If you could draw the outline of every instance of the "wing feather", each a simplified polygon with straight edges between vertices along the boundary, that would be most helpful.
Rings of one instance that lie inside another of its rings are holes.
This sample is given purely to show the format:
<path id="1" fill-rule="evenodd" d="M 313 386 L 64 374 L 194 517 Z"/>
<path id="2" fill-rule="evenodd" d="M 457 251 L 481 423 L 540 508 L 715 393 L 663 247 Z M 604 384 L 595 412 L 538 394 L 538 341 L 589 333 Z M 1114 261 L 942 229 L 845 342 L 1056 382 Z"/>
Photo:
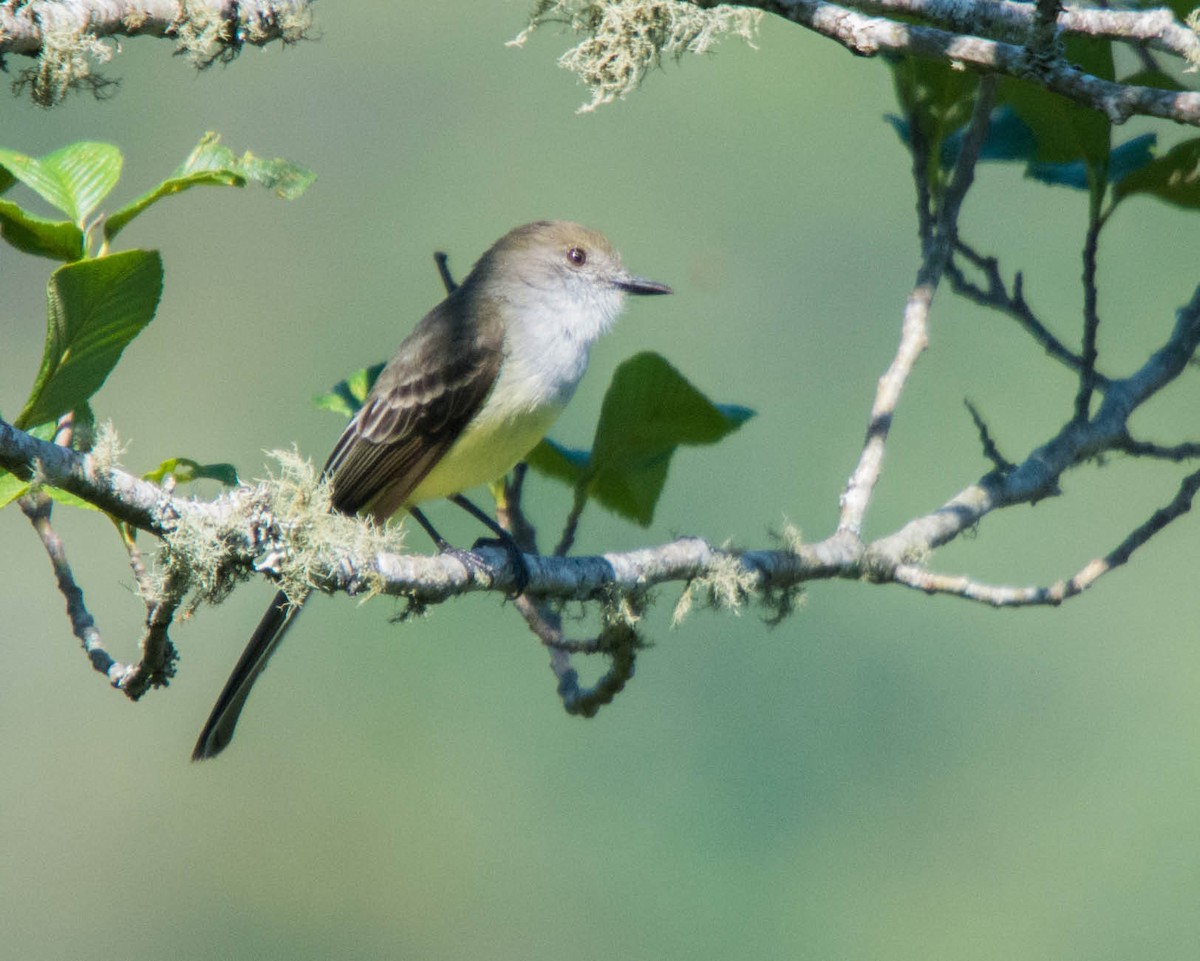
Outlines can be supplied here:
<path id="1" fill-rule="evenodd" d="M 497 312 L 473 303 L 466 288 L 460 288 L 424 318 L 381 373 L 358 413 L 349 423 L 324 466 L 333 486 L 333 507 L 347 513 L 374 509 L 383 516 L 398 508 L 447 451 L 485 402 L 498 374 L 503 353 L 502 327 Z M 474 324 L 462 320 L 474 314 Z"/>

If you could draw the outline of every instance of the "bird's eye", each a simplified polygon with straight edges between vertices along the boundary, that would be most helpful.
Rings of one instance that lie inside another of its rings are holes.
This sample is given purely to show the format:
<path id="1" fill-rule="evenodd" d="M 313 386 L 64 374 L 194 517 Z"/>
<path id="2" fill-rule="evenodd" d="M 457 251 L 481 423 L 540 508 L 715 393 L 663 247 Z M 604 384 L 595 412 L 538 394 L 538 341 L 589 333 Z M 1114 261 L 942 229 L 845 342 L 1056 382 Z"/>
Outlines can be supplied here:
<path id="1" fill-rule="evenodd" d="M 568 249 L 566 253 L 566 257 L 571 264 L 576 267 L 580 267 L 587 263 L 587 254 L 586 250 L 580 247 L 573 246 Z"/>

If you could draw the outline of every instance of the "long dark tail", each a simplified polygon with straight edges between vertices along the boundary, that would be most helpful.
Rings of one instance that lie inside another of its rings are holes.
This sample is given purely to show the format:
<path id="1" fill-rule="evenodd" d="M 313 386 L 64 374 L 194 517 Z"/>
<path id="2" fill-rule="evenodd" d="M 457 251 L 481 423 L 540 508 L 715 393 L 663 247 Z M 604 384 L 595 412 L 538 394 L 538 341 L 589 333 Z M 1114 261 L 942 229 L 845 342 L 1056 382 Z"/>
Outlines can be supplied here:
<path id="1" fill-rule="evenodd" d="M 247 644 L 216 702 L 195 746 L 192 756 L 193 761 L 214 757 L 222 751 L 232 739 L 239 716 L 255 682 L 301 609 L 301 604 L 290 604 L 285 593 L 281 590 L 276 595 Z"/>

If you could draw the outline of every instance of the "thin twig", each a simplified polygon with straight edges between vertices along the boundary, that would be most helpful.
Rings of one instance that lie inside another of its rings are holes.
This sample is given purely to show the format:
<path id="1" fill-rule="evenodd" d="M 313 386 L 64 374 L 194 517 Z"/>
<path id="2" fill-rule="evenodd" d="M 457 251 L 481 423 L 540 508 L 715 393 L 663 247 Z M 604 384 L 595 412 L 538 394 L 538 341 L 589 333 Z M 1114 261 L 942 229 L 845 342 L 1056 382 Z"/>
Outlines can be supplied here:
<path id="1" fill-rule="evenodd" d="M 1005 473 L 1014 469 L 1016 465 L 1003 456 L 992 438 L 988 427 L 975 405 L 968 399 L 964 399 L 964 403 L 970 413 L 975 426 L 978 431 L 984 454 L 995 466 L 997 470 Z"/>
<path id="2" fill-rule="evenodd" d="M 1189 442 L 1173 445 L 1162 445 L 1150 442 L 1141 442 L 1128 437 L 1114 444 L 1114 449 L 1135 457 L 1145 457 L 1179 462 L 1200 457 L 1200 442 Z"/>
<path id="3" fill-rule="evenodd" d="M 577 485 L 574 489 L 572 505 L 568 513 L 560 539 L 554 550 L 554 556 L 565 557 L 574 544 L 580 518 L 588 499 L 585 488 Z"/>
<path id="4" fill-rule="evenodd" d="M 1092 560 L 1072 577 L 1047 586 L 1019 587 L 986 584 L 964 577 L 933 573 L 911 563 L 896 566 L 893 578 L 895 582 L 931 594 L 945 594 L 1000 607 L 1056 605 L 1087 590 L 1102 576 L 1125 564 L 1136 551 L 1173 521 L 1190 511 L 1195 496 L 1200 489 L 1200 470 L 1184 478 L 1174 499 L 1141 524 L 1105 557 Z"/>
<path id="5" fill-rule="evenodd" d="M 1086 421 L 1090 414 L 1091 399 L 1095 388 L 1095 370 L 1098 357 L 1097 339 L 1100 322 L 1098 311 L 1097 258 L 1099 235 L 1105 221 L 1100 215 L 1100 191 L 1092 190 L 1089 201 L 1089 223 L 1083 251 L 1084 326 L 1083 330 L 1079 386 L 1074 405 L 1074 418 L 1079 421 Z"/>
<path id="6" fill-rule="evenodd" d="M 58 587 L 66 601 L 68 617 L 74 634 L 79 640 L 87 657 L 95 670 L 106 676 L 113 687 L 122 689 L 130 677 L 136 673 L 136 668 L 122 664 L 111 657 L 106 649 L 93 617 L 87 609 L 82 589 L 78 586 L 67 558 L 64 544 L 51 523 L 52 500 L 44 494 L 34 493 L 22 497 L 19 502 L 21 509 L 37 533 L 50 560 Z"/>
<path id="7" fill-rule="evenodd" d="M 956 165 L 949 183 L 941 196 L 931 242 L 927 245 L 914 287 L 905 306 L 900 342 L 895 357 L 879 381 L 862 454 L 842 496 L 838 531 L 860 536 L 865 515 L 882 470 L 883 458 L 891 423 L 902 392 L 916 362 L 928 343 L 928 311 L 955 242 L 960 207 L 973 179 L 975 164 L 987 132 L 996 86 L 995 77 L 983 77 L 980 82 L 973 111 Z"/>
<path id="8" fill-rule="evenodd" d="M 961 254 L 984 275 L 989 286 L 986 291 L 967 279 L 952 259 L 945 271 L 955 291 L 978 305 L 993 308 L 1012 317 L 1038 342 L 1049 356 L 1076 372 L 1082 369 L 1082 359 L 1066 347 L 1035 314 L 1024 297 L 1022 273 L 1018 271 L 1014 276 L 1013 291 L 1009 295 L 996 258 L 983 256 L 960 239 L 955 243 L 955 252 Z M 1098 371 L 1093 371 L 1093 384 L 1097 390 L 1106 390 L 1110 382 L 1109 378 Z"/>
<path id="9" fill-rule="evenodd" d="M 1031 66 L 1027 49 L 1021 44 L 999 42 L 959 32 L 860 14 L 844 6 L 819 0 L 758 0 L 741 4 L 775 12 L 838 43 L 859 56 L 875 56 L 887 53 L 907 54 L 951 63 L 987 74 L 1001 74 L 1028 80 Z M 1200 93 L 1171 91 L 1114 82 L 1084 72 L 1059 58 L 1044 65 L 1034 81 L 1049 90 L 1082 105 L 1102 111 L 1113 123 L 1121 123 L 1136 115 L 1160 117 L 1195 126 L 1200 124 Z M 961 18 L 962 5 L 955 5 Z M 1178 36 L 1186 32 L 1180 26 Z"/>

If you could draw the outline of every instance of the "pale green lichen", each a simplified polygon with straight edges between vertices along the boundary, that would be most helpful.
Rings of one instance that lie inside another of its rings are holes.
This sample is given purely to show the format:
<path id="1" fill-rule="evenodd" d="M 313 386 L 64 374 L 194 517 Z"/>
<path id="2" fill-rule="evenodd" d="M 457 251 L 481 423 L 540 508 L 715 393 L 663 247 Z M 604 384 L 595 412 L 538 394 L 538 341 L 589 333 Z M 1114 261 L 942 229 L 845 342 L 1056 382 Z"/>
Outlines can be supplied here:
<path id="1" fill-rule="evenodd" d="M 738 615 L 745 604 L 757 594 L 759 577 L 755 572 L 743 564 L 736 554 L 725 553 L 718 556 L 707 573 L 690 579 L 676 604 L 672 618 L 672 627 L 677 627 L 690 612 L 697 598 L 713 609 L 728 610 Z"/>
<path id="2" fill-rule="evenodd" d="M 319 476 L 313 464 L 293 451 L 268 452 L 279 465 L 278 472 L 259 482 L 255 489 L 239 498 L 241 509 L 224 515 L 188 511 L 166 537 L 159 562 L 174 577 L 185 576 L 193 598 L 190 606 L 223 601 L 235 584 L 250 577 L 253 569 L 270 573 L 293 603 L 301 603 L 313 590 L 328 586 L 331 572 L 340 570 L 358 581 L 356 588 L 368 597 L 378 593 L 383 586 L 370 561 L 380 553 L 402 551 L 404 534 L 398 527 L 378 525 L 331 510 L 330 484 Z M 244 543 L 248 527 L 257 525 L 274 532 L 275 540 L 266 544 L 251 568 L 238 545 Z"/>
<path id="3" fill-rule="evenodd" d="M 22 70 L 12 85 L 17 92 L 28 85 L 33 101 L 40 106 L 49 107 L 62 101 L 69 91 L 83 87 L 91 90 L 98 98 L 102 98 L 115 83 L 94 71 L 94 64 L 107 63 L 113 56 L 113 48 L 91 32 L 80 32 L 68 29 L 45 31 L 42 35 L 42 45 L 36 67 Z"/>
<path id="4" fill-rule="evenodd" d="M 122 444 L 110 419 L 97 425 L 95 429 L 90 453 L 95 470 L 100 474 L 106 473 L 120 465 L 120 459 L 126 450 L 126 446 Z"/>
<path id="5" fill-rule="evenodd" d="M 509 45 L 521 46 L 536 28 L 547 22 L 562 23 L 585 38 L 559 58 L 558 65 L 577 74 L 592 90 L 592 100 L 579 108 L 582 113 L 624 97 L 641 84 L 650 70 L 660 64 L 664 56 L 679 60 L 687 53 L 704 54 L 724 35 L 733 34 L 751 45 L 763 12 L 725 5 L 704 9 L 681 0 L 539 0 L 525 29 Z"/>

